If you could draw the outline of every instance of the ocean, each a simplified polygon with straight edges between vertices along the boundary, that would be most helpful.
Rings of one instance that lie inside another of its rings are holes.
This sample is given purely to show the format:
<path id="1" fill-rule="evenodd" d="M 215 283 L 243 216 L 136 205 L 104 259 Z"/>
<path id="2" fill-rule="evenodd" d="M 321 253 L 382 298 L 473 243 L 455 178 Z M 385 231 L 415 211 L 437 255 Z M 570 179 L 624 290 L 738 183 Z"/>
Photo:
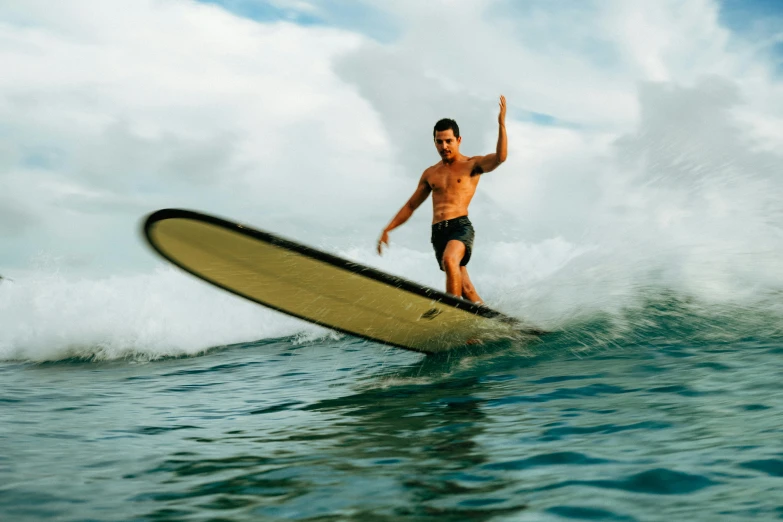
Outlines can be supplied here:
<path id="1" fill-rule="evenodd" d="M 558 521 L 783 520 L 783 336 L 778 294 L 756 289 L 727 300 L 723 291 L 712 298 L 650 284 L 626 288 L 592 306 L 597 285 L 572 277 L 573 301 L 546 299 L 564 291 L 563 279 L 538 273 L 550 286 L 504 287 L 487 276 L 473 279 L 504 312 L 531 317 L 554 332 L 526 345 L 508 342 L 468 347 L 440 356 L 426 356 L 328 332 L 227 294 L 162 264 L 153 274 L 80 279 L 52 271 L 31 273 L 0 284 L 2 320 L 0 376 L 0 519 L 18 521 L 439 520 Z"/>

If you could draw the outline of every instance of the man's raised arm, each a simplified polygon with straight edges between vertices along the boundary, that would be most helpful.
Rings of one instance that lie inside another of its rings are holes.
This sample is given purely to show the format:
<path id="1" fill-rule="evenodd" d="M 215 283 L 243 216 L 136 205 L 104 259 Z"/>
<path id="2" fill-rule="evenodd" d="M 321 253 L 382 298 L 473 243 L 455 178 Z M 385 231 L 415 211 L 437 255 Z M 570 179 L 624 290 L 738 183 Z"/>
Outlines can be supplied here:
<path id="1" fill-rule="evenodd" d="M 501 95 L 499 102 L 500 108 L 498 118 L 499 129 L 498 132 L 498 140 L 496 149 L 496 153 L 477 158 L 475 166 L 471 174 L 472 176 L 492 171 L 505 161 L 507 156 L 507 138 L 505 126 L 506 102 L 505 96 Z"/>
<path id="2" fill-rule="evenodd" d="M 392 230 L 398 227 L 407 221 L 413 213 L 427 198 L 431 192 L 431 188 L 425 177 L 425 172 L 420 179 L 417 187 L 414 193 L 399 211 L 383 231 L 377 245 L 378 254 L 382 255 L 382 245 L 385 244 L 388 248 L 388 233 Z"/>

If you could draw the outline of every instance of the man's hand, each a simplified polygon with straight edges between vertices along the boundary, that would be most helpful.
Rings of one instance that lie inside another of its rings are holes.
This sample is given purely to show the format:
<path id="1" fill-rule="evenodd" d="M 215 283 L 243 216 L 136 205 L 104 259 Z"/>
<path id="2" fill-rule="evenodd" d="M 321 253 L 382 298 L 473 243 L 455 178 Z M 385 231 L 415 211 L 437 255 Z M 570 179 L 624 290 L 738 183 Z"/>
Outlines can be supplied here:
<path id="1" fill-rule="evenodd" d="M 505 97 L 501 94 L 499 102 L 500 110 L 498 118 L 498 121 L 499 125 L 503 126 L 505 125 L 506 105 L 506 101 Z"/>
<path id="2" fill-rule="evenodd" d="M 382 245 L 386 244 L 387 249 L 389 247 L 388 242 L 388 231 L 384 230 L 379 240 L 378 239 L 377 250 L 379 255 L 382 255 Z"/>

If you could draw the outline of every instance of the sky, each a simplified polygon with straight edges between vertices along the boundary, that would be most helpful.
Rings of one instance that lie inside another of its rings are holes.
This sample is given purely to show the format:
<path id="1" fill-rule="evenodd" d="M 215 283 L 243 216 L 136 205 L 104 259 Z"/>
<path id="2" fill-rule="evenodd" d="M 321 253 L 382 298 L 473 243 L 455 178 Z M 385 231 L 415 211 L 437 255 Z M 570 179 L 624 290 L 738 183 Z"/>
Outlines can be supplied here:
<path id="1" fill-rule="evenodd" d="M 502 93 L 508 98 L 509 161 L 481 183 L 471 210 L 488 241 L 517 255 L 563 242 L 577 250 L 596 246 L 591 233 L 621 243 L 647 229 L 651 236 L 671 238 L 683 232 L 674 226 L 695 211 L 721 220 L 730 208 L 747 218 L 726 218 L 726 227 L 771 226 L 760 237 L 779 230 L 774 201 L 779 192 L 783 125 L 783 4 L 776 0 L 592 1 L 434 0 L 430 1 L 190 0 L 13 0 L 0 3 L 0 146 L 0 275 L 51 270 L 98 275 L 148 271 L 159 262 L 140 241 L 139 224 L 146 214 L 163 207 L 184 207 L 222 216 L 391 269 L 404 253 L 428 255 L 429 203 L 392 236 L 393 255 L 388 262 L 370 256 L 378 234 L 412 192 L 423 169 L 438 161 L 431 139 L 432 124 L 441 117 L 454 117 L 463 129 L 463 154 L 492 153 L 496 136 L 497 98 Z M 715 227 L 690 224 L 687 237 L 722 237 Z"/>

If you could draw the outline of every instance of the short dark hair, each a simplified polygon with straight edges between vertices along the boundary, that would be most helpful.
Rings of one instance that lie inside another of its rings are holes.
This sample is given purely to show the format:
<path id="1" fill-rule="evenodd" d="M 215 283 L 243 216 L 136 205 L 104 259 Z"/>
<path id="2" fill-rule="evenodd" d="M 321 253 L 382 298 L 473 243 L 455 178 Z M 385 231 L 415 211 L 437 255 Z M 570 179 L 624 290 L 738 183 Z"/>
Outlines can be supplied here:
<path id="1" fill-rule="evenodd" d="M 456 121 L 448 118 L 445 118 L 438 121 L 435 125 L 433 131 L 433 139 L 435 136 L 436 132 L 446 131 L 450 129 L 453 131 L 455 138 L 460 138 L 459 127 Z"/>

